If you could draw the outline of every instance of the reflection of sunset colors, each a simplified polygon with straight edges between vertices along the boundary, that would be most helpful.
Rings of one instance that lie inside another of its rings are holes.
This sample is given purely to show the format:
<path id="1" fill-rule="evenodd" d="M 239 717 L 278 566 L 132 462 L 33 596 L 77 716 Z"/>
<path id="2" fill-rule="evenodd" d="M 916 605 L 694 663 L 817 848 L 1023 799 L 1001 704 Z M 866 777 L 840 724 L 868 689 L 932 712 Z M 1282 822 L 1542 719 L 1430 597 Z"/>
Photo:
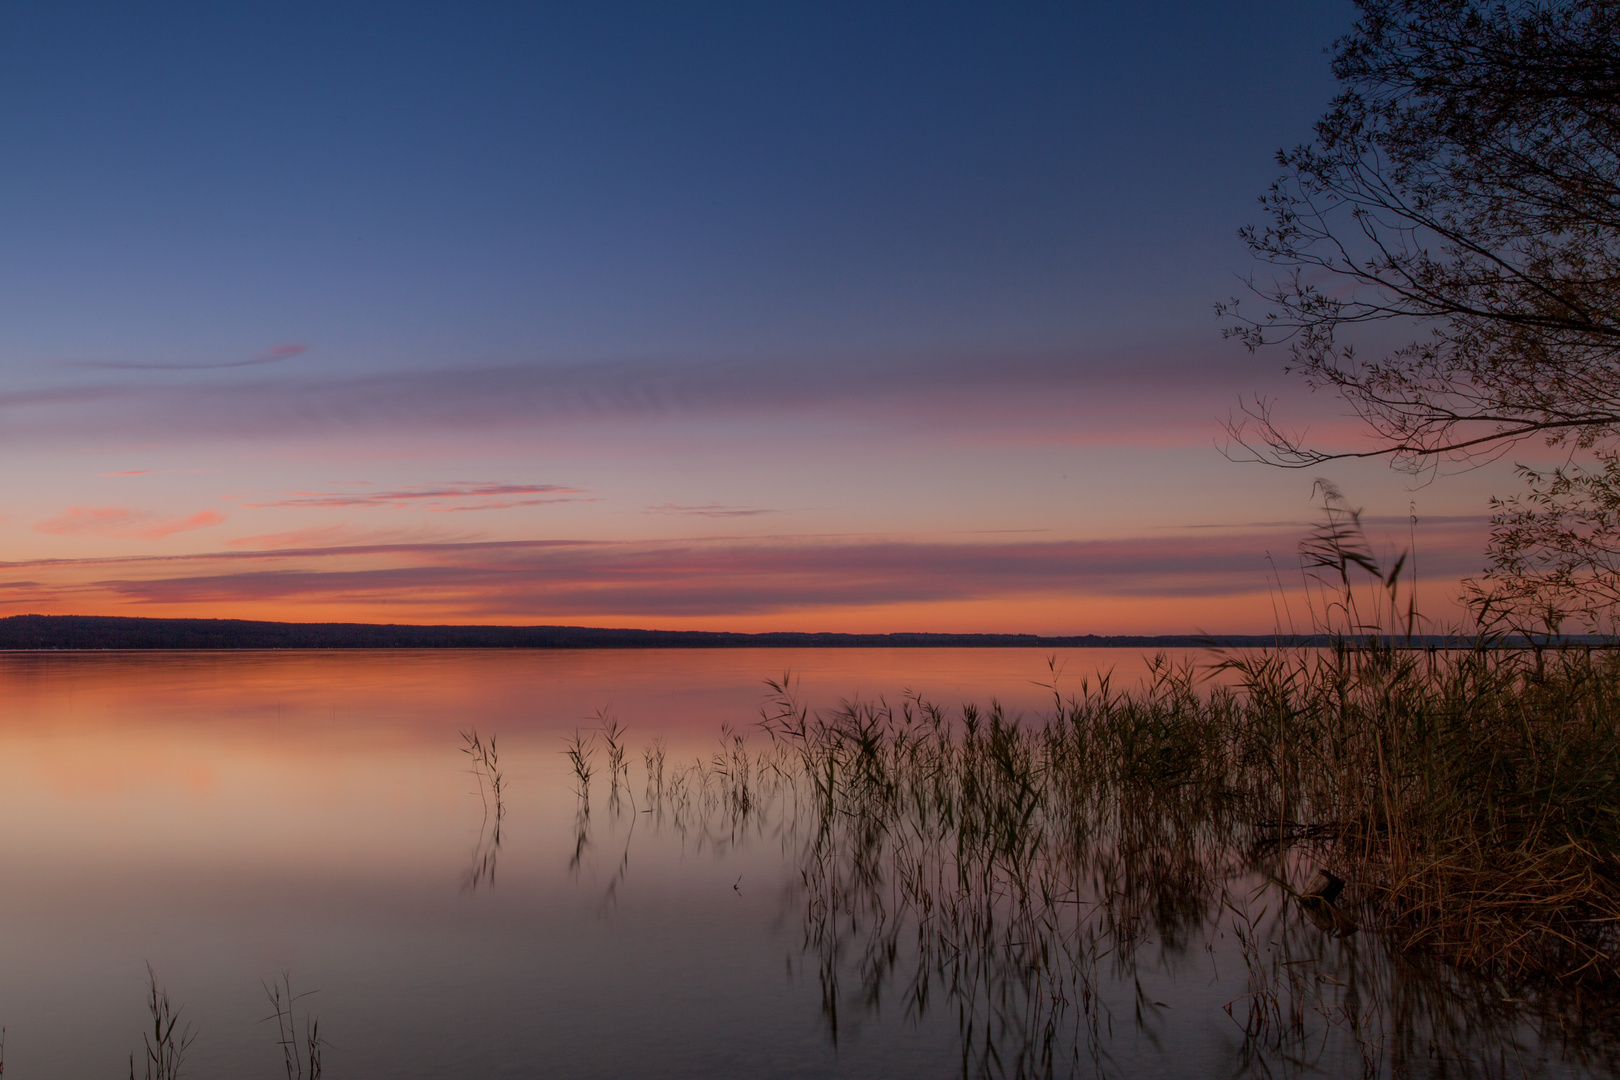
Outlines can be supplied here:
<path id="1" fill-rule="evenodd" d="M 710 651 L 150 654 L 13 654 L 0 656 L 0 860 L 0 914 L 5 924 L 7 1064 L 27 1075 L 73 1078 L 120 1075 L 145 1019 L 139 1008 L 149 961 L 202 1036 L 185 1076 L 279 1075 L 279 1050 L 265 1027 L 262 981 L 290 971 L 295 984 L 320 992 L 310 1002 L 348 1075 L 419 1077 L 523 1075 L 537 1059 L 565 1076 L 648 1076 L 644 1061 L 675 1062 L 670 1075 L 710 1075 L 708 1046 L 785 1045 L 782 1063 L 748 1075 L 848 1071 L 816 1037 L 816 979 L 783 984 L 784 852 L 778 837 L 730 837 L 719 849 L 651 814 L 612 814 L 599 790 L 590 840 L 577 867 L 576 805 L 561 738 L 607 708 L 626 726 L 637 805 L 645 807 L 641 750 L 662 737 L 673 769 L 714 753 L 723 721 L 768 744 L 754 725 L 765 679 L 788 665 L 801 672 L 808 702 L 827 705 L 850 693 L 898 695 L 907 684 L 954 701 L 965 688 L 1021 706 L 1039 705 L 1046 664 L 1037 650 L 732 650 Z M 459 733 L 473 726 L 499 741 L 508 810 L 497 885 L 472 894 L 461 888 L 484 818 Z M 691 976 L 674 996 L 658 972 L 721 972 L 713 985 Z M 628 884 L 603 903 L 633 828 Z M 615 1069 L 602 1044 L 641 1056 Z M 1096 654 L 1065 653 L 1079 669 Z"/>
<path id="2" fill-rule="evenodd" d="M 0 99 L 30 103 L 8 117 L 0 443 L 9 463 L 0 523 L 0 612 L 776 630 L 1104 633 L 1268 632 L 1290 620 L 1294 545 L 1311 520 L 1315 475 L 1238 466 L 1219 454 L 1223 422 L 1244 395 L 1281 396 L 1284 414 L 1326 447 L 1356 447 L 1360 428 L 1330 397 L 1304 395 L 1280 362 L 1221 341 L 1211 311 L 1250 266 L 1235 233 L 1270 180 L 1275 147 L 1298 141 L 1334 90 L 1322 48 L 1348 25 L 1336 4 L 1241 12 L 1174 3 L 1141 7 L 783 8 L 746 15 L 609 3 L 574 12 L 430 8 L 381 15 L 339 5 L 276 18 L 247 6 L 183 25 L 114 5 L 85 20 L 48 8 L 0 38 Z M 1456 580 L 1480 566 L 1487 496 L 1507 462 L 1484 472 L 1415 483 L 1374 463 L 1321 469 L 1368 513 L 1375 551 L 1417 546 L 1427 612 L 1451 620 Z"/>
<path id="3" fill-rule="evenodd" d="M 323 832 L 328 816 L 342 810 L 354 848 L 334 857 L 411 864 L 423 832 L 403 829 L 393 815 L 404 804 L 423 815 L 420 827 L 464 807 L 465 786 L 455 749 L 459 732 L 475 722 L 498 736 L 511 768 L 550 805 L 568 808 L 559 750 L 564 733 L 593 726 L 604 709 L 626 726 L 636 748 L 657 737 L 683 759 L 711 753 L 722 722 L 752 733 L 767 679 L 790 671 L 806 706 L 827 709 L 850 697 L 898 700 L 910 689 L 952 707 L 965 700 L 999 701 L 1014 713 L 1039 714 L 1050 700 L 1048 657 L 1056 657 L 1060 687 L 1078 693 L 1082 681 L 1112 671 L 1117 686 L 1135 686 L 1148 662 L 1133 651 L 1015 649 L 797 649 L 349 652 L 18 654 L 0 657 L 0 735 L 10 821 L 31 819 L 50 802 L 51 844 L 102 865 L 130 847 L 129 828 L 153 828 L 177 814 L 200 861 L 217 867 L 232 859 L 295 858 L 277 841 L 294 807 L 302 827 Z M 1179 651 L 1175 659 L 1208 662 L 1202 653 Z M 132 805 L 155 820 L 126 821 Z M 401 775 L 412 778 L 409 796 L 397 788 Z"/>

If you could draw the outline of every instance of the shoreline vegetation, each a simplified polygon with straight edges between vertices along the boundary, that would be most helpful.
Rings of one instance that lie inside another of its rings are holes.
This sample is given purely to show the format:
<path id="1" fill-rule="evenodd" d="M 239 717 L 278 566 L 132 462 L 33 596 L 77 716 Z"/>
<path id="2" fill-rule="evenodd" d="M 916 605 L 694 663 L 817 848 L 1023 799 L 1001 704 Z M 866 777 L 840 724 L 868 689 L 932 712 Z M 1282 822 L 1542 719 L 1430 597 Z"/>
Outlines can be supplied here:
<path id="1" fill-rule="evenodd" d="M 882 1003 L 917 1021 L 936 1008 L 957 1017 L 963 1077 L 1115 1074 L 1115 1053 L 1137 1036 L 1161 1046 L 1171 1002 L 1143 998 L 1143 980 L 1231 940 L 1241 966 L 1216 974 L 1236 1033 L 1234 1075 L 1537 1075 L 1552 1054 L 1577 1075 L 1612 1075 L 1620 1066 L 1615 1022 L 1620 986 L 1620 653 L 1582 649 L 1425 651 L 1370 642 L 1330 649 L 1275 649 L 1200 663 L 1157 658 L 1142 689 L 1118 689 L 1105 673 L 1072 682 L 1053 658 L 1045 716 L 1012 717 L 995 703 L 946 708 L 921 696 L 859 701 L 818 713 L 800 703 L 791 673 L 771 682 L 755 733 L 724 724 L 713 758 L 667 768 L 660 743 L 645 751 L 645 795 L 636 801 L 622 763 L 623 729 L 608 720 L 564 745 L 578 795 L 576 858 L 593 844 L 591 781 L 597 749 L 609 753 L 608 823 L 648 814 L 700 848 L 760 839 L 779 844 L 793 861 L 782 912 L 803 922 L 799 966 L 820 981 L 824 1032 L 831 1041 Z M 1237 677 L 1223 686 L 1207 681 L 1211 665 Z"/>
<path id="2" fill-rule="evenodd" d="M 1387 638 L 1325 633 L 1118 635 L 1044 635 L 988 633 L 866 633 L 689 631 L 537 625 L 531 626 L 332 623 L 292 623 L 244 620 L 24 614 L 0 618 L 0 651 L 399 649 L 670 649 L 695 648 L 1132 648 L 1143 649 L 1324 648 L 1346 643 L 1361 644 Z M 1486 638 L 1458 633 L 1401 635 L 1401 648 L 1455 650 L 1574 646 L 1586 648 L 1614 647 L 1616 640 L 1608 635 L 1513 636 Z"/>
<path id="3" fill-rule="evenodd" d="M 1559 984 L 1620 989 L 1620 655 L 1581 649 L 1420 653 L 1374 645 L 1326 650 L 1281 650 L 1228 659 L 1237 684 L 1203 689 L 1197 666 L 1159 659 L 1144 690 L 1118 691 L 1103 677 L 1066 696 L 1054 679 L 1053 711 L 1038 725 L 967 705 L 954 721 L 930 702 L 854 704 L 820 717 L 797 705 L 785 680 L 764 724 L 776 743 L 790 748 L 826 815 L 865 822 L 867 834 L 890 832 L 893 814 L 919 814 L 947 832 L 987 844 L 985 866 L 1027 870 L 1038 849 L 1119 827 L 1148 830 L 1129 845 L 1168 855 L 1211 840 L 1335 922 L 1381 930 L 1404 951 L 1427 953 L 1510 986 Z M 1051 897 L 1054 892 L 1010 879 L 1003 888 Z M 1324 871 L 1329 889 L 1306 886 L 1309 868 Z"/>
<path id="4" fill-rule="evenodd" d="M 1044 1075 L 1104 1066 L 1112 1021 L 1099 995 L 1106 984 L 1133 981 L 1153 950 L 1186 951 L 1227 931 L 1241 944 L 1246 988 L 1227 1005 L 1256 1072 L 1316 1058 L 1341 1037 L 1369 1076 L 1407 1074 L 1403 1058 L 1420 1046 L 1440 1072 L 1512 1076 L 1526 1026 L 1567 1056 L 1601 1071 L 1620 1065 L 1610 1038 L 1620 989 L 1620 655 L 1580 648 L 1427 653 L 1374 643 L 1326 650 L 1283 649 L 1225 659 L 1236 684 L 1209 687 L 1201 665 L 1157 659 L 1145 688 L 1119 691 L 1101 674 L 1068 693 L 1053 662 L 1051 712 L 1035 723 L 969 704 L 951 713 L 926 700 L 853 702 L 819 715 L 798 703 L 790 676 L 774 683 L 761 719 L 772 749 L 751 758 L 735 735 L 695 784 L 735 817 L 748 817 L 765 795 L 795 806 L 807 950 L 822 973 L 827 1029 L 836 1041 L 839 1002 L 878 1001 L 900 986 L 915 1012 L 935 986 L 971 1021 L 963 1024 L 964 1075 Z"/>

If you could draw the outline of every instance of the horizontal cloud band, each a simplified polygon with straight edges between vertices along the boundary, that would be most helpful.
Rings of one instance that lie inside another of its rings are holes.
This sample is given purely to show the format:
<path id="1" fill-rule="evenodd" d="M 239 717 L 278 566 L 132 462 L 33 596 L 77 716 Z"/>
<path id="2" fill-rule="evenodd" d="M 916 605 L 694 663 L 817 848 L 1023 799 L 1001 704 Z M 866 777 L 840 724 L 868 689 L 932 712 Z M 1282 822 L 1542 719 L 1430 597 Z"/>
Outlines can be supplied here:
<path id="1" fill-rule="evenodd" d="M 841 416 L 870 407 L 887 419 L 908 415 L 934 419 L 957 412 L 980 425 L 1027 424 L 1042 415 L 1142 438 L 1146 427 L 1162 439 L 1195 425 L 1200 444 L 1213 437 L 1215 417 L 1230 409 L 1232 388 L 1268 381 L 1270 371 L 1234 376 L 1230 354 L 1171 359 L 1062 353 L 961 356 L 928 359 L 855 357 L 737 360 L 631 360 L 406 371 L 338 377 L 293 373 L 256 380 L 156 372 L 151 379 L 97 382 L 0 393 L 0 436 L 7 438 L 160 437 L 164 440 L 358 434 L 630 419 L 830 411 Z"/>
<path id="2" fill-rule="evenodd" d="M 6 564 L 16 578 L 0 584 L 0 601 L 11 607 L 47 598 L 98 597 L 135 605 L 244 605 L 270 603 L 322 603 L 412 610 L 412 617 L 545 620 L 568 615 L 633 616 L 735 615 L 1018 596 L 1209 597 L 1253 595 L 1272 584 L 1266 550 L 1290 550 L 1292 541 L 1269 533 L 1022 543 L 945 543 L 797 538 L 679 542 L 520 541 L 489 543 L 393 544 L 94 560 L 47 560 Z M 1460 527 L 1426 536 L 1425 573 L 1453 579 L 1477 567 L 1477 531 Z"/>

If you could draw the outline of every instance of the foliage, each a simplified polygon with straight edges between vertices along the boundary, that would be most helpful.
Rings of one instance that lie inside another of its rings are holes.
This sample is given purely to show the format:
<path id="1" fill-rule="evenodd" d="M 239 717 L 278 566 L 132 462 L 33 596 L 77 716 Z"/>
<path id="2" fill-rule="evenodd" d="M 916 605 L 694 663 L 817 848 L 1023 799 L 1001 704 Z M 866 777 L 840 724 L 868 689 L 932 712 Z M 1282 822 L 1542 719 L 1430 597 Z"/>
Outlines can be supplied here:
<path id="1" fill-rule="evenodd" d="M 1325 451 L 1279 425 L 1270 402 L 1258 399 L 1231 427 L 1236 452 L 1284 466 L 1305 467 L 1339 457 L 1385 457 L 1413 471 L 1491 458 L 1534 436 L 1573 455 L 1600 450 L 1597 465 L 1547 477 L 1526 469 L 1527 496 L 1501 502 L 1488 575 L 1477 598 L 1490 613 L 1522 623 L 1539 612 L 1559 617 L 1612 610 L 1619 585 L 1611 563 L 1616 473 L 1610 464 L 1620 419 L 1620 6 L 1600 0 L 1357 0 L 1361 18 L 1337 44 L 1333 69 L 1343 88 L 1315 129 L 1314 141 L 1278 154 L 1283 173 L 1262 200 L 1269 223 L 1241 232 L 1252 253 L 1280 271 L 1270 283 L 1253 283 L 1269 310 L 1257 320 L 1240 314 L 1236 300 L 1217 309 L 1230 319 L 1224 332 L 1253 348 L 1287 341 L 1293 370 L 1313 389 L 1330 388 L 1352 407 L 1376 439 L 1365 451 Z M 1416 336 L 1372 359 L 1358 351 L 1356 337 L 1388 340 L 1391 333 Z"/>
<path id="2" fill-rule="evenodd" d="M 1606 449 L 1597 453 L 1597 468 L 1571 464 L 1545 472 L 1519 467 L 1527 488 L 1525 495 L 1494 499 L 1491 562 L 1482 579 L 1470 583 L 1471 600 L 1483 627 L 1530 634 L 1541 628 L 1555 635 L 1573 620 L 1585 629 L 1613 634 L 1620 603 L 1620 451 Z"/>

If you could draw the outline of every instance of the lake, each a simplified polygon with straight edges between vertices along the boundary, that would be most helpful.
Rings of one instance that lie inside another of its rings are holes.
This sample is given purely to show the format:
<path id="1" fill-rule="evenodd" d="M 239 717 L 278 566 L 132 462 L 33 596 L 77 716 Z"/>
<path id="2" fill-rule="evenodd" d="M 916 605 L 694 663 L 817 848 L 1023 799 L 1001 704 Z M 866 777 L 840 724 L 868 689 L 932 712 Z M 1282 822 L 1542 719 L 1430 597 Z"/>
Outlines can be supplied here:
<path id="1" fill-rule="evenodd" d="M 1534 1013 L 1435 966 L 1390 956 L 1372 933 L 1340 934 L 1304 919 L 1251 867 L 1219 861 L 1215 893 L 1187 907 L 1163 889 L 1127 933 L 1078 913 L 1064 940 L 1087 945 L 1053 967 L 1074 993 L 1056 1004 L 1007 966 L 1007 950 L 941 959 L 904 910 L 883 908 L 883 868 L 852 863 L 872 892 L 850 906 L 851 879 L 826 877 L 826 839 L 795 794 L 760 768 L 745 804 L 708 793 L 738 734 L 761 755 L 774 745 L 757 723 L 768 680 L 791 671 L 804 704 L 825 711 L 848 699 L 903 701 L 910 690 L 950 707 L 973 700 L 1037 722 L 1053 697 L 1047 653 L 1023 649 L 741 650 L 0 654 L 0 868 L 0 1015 L 8 1077 L 123 1077 L 147 1030 L 148 968 L 196 1033 L 183 1076 L 285 1076 L 268 984 L 291 986 L 297 1030 L 318 1016 L 325 1075 L 340 1077 L 866 1077 L 979 1075 L 1426 1075 L 1466 1058 L 1481 1075 L 1605 1075 L 1616 1060 L 1605 1038 L 1558 1039 Z M 1257 963 L 1273 973 L 1309 972 L 1314 1013 L 1293 1020 L 1301 1040 L 1255 1026 Z M 1056 655 L 1063 694 L 1111 668 L 1116 688 L 1141 681 L 1148 660 L 1131 650 L 1065 650 Z M 563 749 L 577 731 L 594 740 L 588 807 Z M 497 746 L 500 814 L 463 736 Z M 618 783 L 600 725 L 621 725 L 626 769 Z M 667 786 L 654 784 L 645 750 L 662 747 Z M 1335 1022 L 1333 1010 L 1376 1017 L 1379 1030 Z"/>

